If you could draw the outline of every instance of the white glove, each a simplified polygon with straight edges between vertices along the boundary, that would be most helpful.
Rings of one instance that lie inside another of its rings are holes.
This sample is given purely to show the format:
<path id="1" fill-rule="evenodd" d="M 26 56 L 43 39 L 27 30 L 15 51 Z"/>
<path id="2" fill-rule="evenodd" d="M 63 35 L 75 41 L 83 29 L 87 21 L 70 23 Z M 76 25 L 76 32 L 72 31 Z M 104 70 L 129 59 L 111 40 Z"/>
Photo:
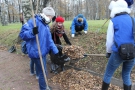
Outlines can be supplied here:
<path id="1" fill-rule="evenodd" d="M 76 34 L 72 34 L 71 37 L 74 37 L 75 35 Z"/>
<path id="2" fill-rule="evenodd" d="M 87 34 L 87 31 L 84 31 L 85 34 Z"/>

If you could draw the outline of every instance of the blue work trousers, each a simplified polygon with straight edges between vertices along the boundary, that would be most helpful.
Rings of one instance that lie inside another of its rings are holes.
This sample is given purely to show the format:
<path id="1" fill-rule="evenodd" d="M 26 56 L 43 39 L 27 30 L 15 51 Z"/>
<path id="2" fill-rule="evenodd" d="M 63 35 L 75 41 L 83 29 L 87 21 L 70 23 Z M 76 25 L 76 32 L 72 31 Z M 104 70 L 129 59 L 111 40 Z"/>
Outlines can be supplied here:
<path id="1" fill-rule="evenodd" d="M 36 76 L 38 76 L 38 70 L 35 63 L 33 59 L 31 59 L 30 62 L 30 72 L 31 74 L 35 74 L 35 70 L 36 72 Z"/>
<path id="2" fill-rule="evenodd" d="M 115 71 L 120 65 L 121 63 L 122 65 L 122 74 L 123 84 L 128 85 L 128 86 L 132 84 L 130 77 L 131 72 L 133 67 L 134 67 L 135 59 L 129 60 L 125 60 L 121 59 L 118 53 L 116 52 L 112 52 L 106 67 L 106 70 L 104 74 L 103 81 L 109 84 L 110 84 L 111 79 Z"/>
<path id="3" fill-rule="evenodd" d="M 46 84 L 44 76 L 42 69 L 41 62 L 40 63 L 40 58 L 35 58 L 37 59 L 33 58 L 35 59 L 32 58 L 32 62 L 33 60 L 36 65 L 36 67 L 38 71 L 39 79 L 38 78 L 39 86 L 40 90 L 46 90 Z M 47 73 L 46 69 L 47 71 L 46 66 L 46 57 L 41 58 L 43 59 L 43 62 L 45 73 Z"/>

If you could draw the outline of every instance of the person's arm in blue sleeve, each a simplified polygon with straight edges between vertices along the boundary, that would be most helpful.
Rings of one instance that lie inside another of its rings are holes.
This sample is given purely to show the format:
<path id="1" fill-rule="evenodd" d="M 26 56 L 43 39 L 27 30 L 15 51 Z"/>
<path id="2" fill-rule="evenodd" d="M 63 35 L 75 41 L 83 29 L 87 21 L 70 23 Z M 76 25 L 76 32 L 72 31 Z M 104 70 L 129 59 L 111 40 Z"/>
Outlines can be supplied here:
<path id="1" fill-rule="evenodd" d="M 33 23 L 31 18 L 29 21 L 22 26 L 19 36 L 22 37 L 20 38 L 26 41 L 30 39 L 35 37 L 35 35 L 33 33 L 33 26 L 34 28 Z"/>

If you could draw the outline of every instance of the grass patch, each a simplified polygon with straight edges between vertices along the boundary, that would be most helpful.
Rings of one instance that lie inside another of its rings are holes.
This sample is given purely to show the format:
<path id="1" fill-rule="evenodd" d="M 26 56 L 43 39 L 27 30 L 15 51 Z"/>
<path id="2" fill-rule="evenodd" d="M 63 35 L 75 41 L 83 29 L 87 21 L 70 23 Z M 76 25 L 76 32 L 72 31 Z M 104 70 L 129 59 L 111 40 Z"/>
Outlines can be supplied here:
<path id="1" fill-rule="evenodd" d="M 99 32 L 106 32 L 108 26 L 109 20 L 108 21 L 107 20 L 90 20 L 88 21 L 88 29 L 89 31 L 97 31 L 98 32 L 99 31 Z M 64 24 L 66 30 L 70 30 L 70 27 L 72 23 L 72 21 L 65 21 Z M 103 24 L 104 24 L 104 27 Z M 106 21 L 107 21 L 107 22 Z M 106 23 L 105 23 L 106 22 Z M 105 23 L 105 24 L 104 23 Z M 102 26 L 103 26 L 103 27 Z M 101 27 L 102 27 L 102 28 Z"/>
<path id="2" fill-rule="evenodd" d="M 20 29 L 22 25 L 21 23 L 12 23 L 10 24 L 6 25 L 8 26 L 4 26 L 0 25 L 0 33 L 5 32 L 11 30 L 20 30 Z"/>
<path id="3" fill-rule="evenodd" d="M 12 45 L 14 40 L 17 39 L 19 33 L 22 25 L 21 23 L 12 23 L 10 24 L 6 25 L 8 26 L 4 26 L 0 25 L 0 45 L 12 46 L 10 45 Z"/>
<path id="4" fill-rule="evenodd" d="M 0 43 L 2 44 L 11 45 L 12 41 L 16 39 L 17 38 L 21 28 L 22 24 L 20 23 L 12 23 L 10 24 L 6 25 L 8 26 L 4 26 L 0 25 Z M 102 29 L 101 30 L 101 26 L 107 21 L 105 20 L 90 20 L 88 22 L 88 26 L 89 28 L 88 32 L 91 31 L 95 32 L 96 31 L 102 32 L 106 32 L 108 24 L 108 22 L 106 23 Z M 65 30 L 70 30 L 70 28 L 72 21 L 66 21 L 64 22 Z"/>
<path id="5" fill-rule="evenodd" d="M 108 20 L 91 20 L 89 21 L 88 22 L 89 26 L 89 30 L 92 31 L 103 32 L 104 34 L 107 30 L 108 25 L 109 21 L 107 23 L 106 21 Z M 105 22 L 106 22 L 106 23 L 105 24 Z M 102 28 L 102 26 L 103 26 L 103 27 Z"/>

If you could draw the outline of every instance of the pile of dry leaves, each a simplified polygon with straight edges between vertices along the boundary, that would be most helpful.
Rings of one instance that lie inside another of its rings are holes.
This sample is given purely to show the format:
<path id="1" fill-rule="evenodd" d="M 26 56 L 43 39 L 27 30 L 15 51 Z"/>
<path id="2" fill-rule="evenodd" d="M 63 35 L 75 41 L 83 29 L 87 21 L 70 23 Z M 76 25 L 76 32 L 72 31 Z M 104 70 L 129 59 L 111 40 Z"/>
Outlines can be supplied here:
<path id="1" fill-rule="evenodd" d="M 71 58 L 72 60 L 82 58 L 84 57 L 85 52 L 80 46 L 72 45 L 70 46 L 64 46 L 62 51 L 63 53 L 64 54 L 65 54 Z"/>
<path id="2" fill-rule="evenodd" d="M 60 84 L 60 85 L 62 89 L 60 90 L 101 90 L 102 83 L 102 79 L 100 77 L 94 76 L 87 72 L 81 71 L 77 71 L 73 69 L 71 69 L 60 73 L 53 77 L 51 79 L 55 85 L 56 83 Z M 111 84 L 109 90 L 122 90 L 120 87 L 112 85 Z"/>

